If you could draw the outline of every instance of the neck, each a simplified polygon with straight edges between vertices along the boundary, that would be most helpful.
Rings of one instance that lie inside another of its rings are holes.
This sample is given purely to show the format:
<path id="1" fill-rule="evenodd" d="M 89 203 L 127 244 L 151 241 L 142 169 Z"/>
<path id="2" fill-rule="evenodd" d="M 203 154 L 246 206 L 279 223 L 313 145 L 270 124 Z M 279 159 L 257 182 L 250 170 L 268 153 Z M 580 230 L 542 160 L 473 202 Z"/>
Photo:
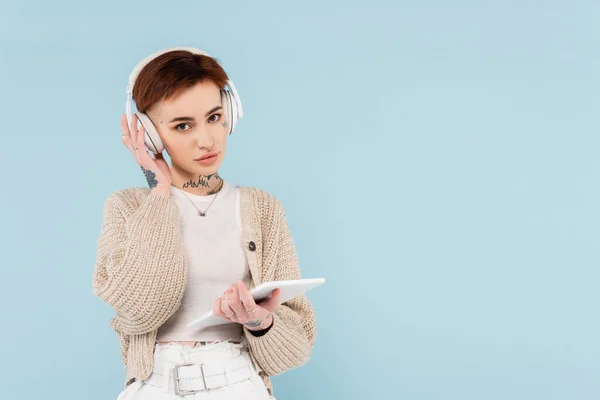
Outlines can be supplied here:
<path id="1" fill-rule="evenodd" d="M 201 196 L 214 194 L 221 190 L 223 183 L 223 179 L 216 173 L 208 175 L 196 175 L 180 176 L 176 174 L 172 174 L 172 185 L 189 193 Z"/>

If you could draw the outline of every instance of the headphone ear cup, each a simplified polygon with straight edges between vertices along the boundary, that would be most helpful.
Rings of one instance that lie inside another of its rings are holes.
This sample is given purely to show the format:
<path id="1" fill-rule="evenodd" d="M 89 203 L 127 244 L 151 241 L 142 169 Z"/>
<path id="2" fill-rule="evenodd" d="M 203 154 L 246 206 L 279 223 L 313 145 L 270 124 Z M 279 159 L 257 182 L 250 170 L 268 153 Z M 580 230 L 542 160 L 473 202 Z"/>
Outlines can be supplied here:
<path id="1" fill-rule="evenodd" d="M 238 119 L 238 107 L 232 93 L 228 91 L 228 95 L 230 103 L 232 117 L 231 118 L 231 131 L 232 133 L 237 125 Z"/>
<path id="2" fill-rule="evenodd" d="M 145 134 L 144 141 L 146 146 L 148 150 L 155 154 L 160 153 L 164 151 L 164 146 L 157 132 L 155 127 L 149 117 L 144 113 L 137 112 L 136 114 L 138 118 L 138 130 L 141 128 L 142 123 L 145 129 Z"/>
<path id="3" fill-rule="evenodd" d="M 233 132 L 234 124 L 234 117 L 232 101 L 230 94 L 227 90 L 221 90 L 221 102 L 224 108 L 225 112 L 225 119 L 229 125 L 228 130 L 228 134 L 231 134 Z"/>

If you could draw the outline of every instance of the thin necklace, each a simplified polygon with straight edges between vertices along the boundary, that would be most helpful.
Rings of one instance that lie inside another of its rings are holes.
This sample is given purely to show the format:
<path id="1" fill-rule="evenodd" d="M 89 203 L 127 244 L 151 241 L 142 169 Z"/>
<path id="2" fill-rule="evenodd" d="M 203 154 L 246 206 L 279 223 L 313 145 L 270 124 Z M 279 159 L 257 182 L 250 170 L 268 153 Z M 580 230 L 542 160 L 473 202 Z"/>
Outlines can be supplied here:
<path id="1" fill-rule="evenodd" d="M 188 198 L 193 206 L 197 211 L 198 215 L 202 217 L 205 217 L 208 210 L 212 205 L 216 198 L 220 192 L 224 184 L 224 182 L 222 179 L 221 184 L 221 185 L 219 189 L 213 198 L 211 202 L 207 208 L 203 211 L 197 208 L 192 199 L 188 196 L 186 192 L 176 187 L 176 188 L 184 194 L 186 198 Z"/>

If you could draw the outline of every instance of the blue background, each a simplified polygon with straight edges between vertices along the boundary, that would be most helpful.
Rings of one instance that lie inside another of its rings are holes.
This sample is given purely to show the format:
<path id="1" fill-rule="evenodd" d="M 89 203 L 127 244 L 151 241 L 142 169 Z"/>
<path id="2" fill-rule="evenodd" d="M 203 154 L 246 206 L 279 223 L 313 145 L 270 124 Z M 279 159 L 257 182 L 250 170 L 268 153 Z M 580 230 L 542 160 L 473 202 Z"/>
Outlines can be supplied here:
<path id="1" fill-rule="evenodd" d="M 600 395 L 599 249 L 598 126 L 600 52 L 600 4 L 592 1 L 299 1 L 131 1 L 80 2 L 63 0 L 4 2 L 0 12 L 2 165 L 4 188 L 0 197 L 2 266 L 1 399 L 114 399 L 121 390 L 124 377 L 116 336 L 107 323 L 113 311 L 92 294 L 91 280 L 104 200 L 112 191 L 129 186 L 146 186 L 143 175 L 120 140 L 119 118 L 124 109 L 126 79 L 134 65 L 149 53 L 171 46 L 196 46 L 220 59 L 239 90 L 246 112 L 230 142 L 221 176 L 236 184 L 258 186 L 273 193 L 284 203 L 305 277 L 326 277 L 329 283 L 309 294 L 318 314 L 319 337 L 309 364 L 274 378 L 277 399 L 597 399 Z"/>

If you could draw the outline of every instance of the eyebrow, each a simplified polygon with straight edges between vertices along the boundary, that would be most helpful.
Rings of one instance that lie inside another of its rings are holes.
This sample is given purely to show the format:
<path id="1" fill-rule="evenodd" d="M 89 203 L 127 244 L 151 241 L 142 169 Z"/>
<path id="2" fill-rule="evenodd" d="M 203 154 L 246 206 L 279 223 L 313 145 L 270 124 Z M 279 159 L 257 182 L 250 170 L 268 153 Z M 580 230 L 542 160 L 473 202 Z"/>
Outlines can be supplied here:
<path id="1" fill-rule="evenodd" d="M 169 124 L 174 122 L 183 121 L 195 121 L 194 117 L 185 116 L 183 117 L 177 117 L 173 119 L 169 122 Z M 222 109 L 223 107 L 219 105 L 208 111 L 205 115 L 207 117 L 216 111 Z"/>

